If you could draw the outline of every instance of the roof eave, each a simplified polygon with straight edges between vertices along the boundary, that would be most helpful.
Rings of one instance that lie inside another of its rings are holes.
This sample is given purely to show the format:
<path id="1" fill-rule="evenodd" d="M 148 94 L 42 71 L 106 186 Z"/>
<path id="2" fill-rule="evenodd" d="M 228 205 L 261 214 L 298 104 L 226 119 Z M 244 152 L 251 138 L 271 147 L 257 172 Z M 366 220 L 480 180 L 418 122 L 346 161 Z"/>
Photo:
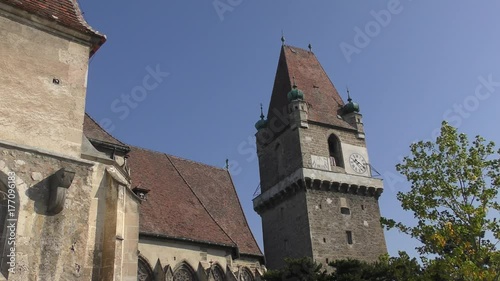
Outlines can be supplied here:
<path id="1" fill-rule="evenodd" d="M 90 47 L 89 58 L 95 54 L 106 41 L 106 36 L 93 29 L 84 21 L 79 8 L 75 8 L 81 24 L 87 30 L 84 32 L 67 26 L 29 12 L 18 7 L 12 6 L 8 4 L 0 2 L 0 15 L 23 24 L 28 25 L 51 34 L 70 39 Z"/>

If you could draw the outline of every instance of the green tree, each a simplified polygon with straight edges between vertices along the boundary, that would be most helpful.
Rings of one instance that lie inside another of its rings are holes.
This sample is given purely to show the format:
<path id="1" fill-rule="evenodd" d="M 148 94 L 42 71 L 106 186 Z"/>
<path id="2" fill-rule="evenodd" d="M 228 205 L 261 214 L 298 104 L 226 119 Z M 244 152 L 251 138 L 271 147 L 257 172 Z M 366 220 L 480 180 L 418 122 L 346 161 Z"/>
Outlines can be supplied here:
<path id="1" fill-rule="evenodd" d="M 264 274 L 263 278 L 267 281 L 283 281 L 287 280 L 310 281 L 327 281 L 328 276 L 325 270 L 322 270 L 322 265 L 315 262 L 309 258 L 306 257 L 297 259 L 285 258 L 285 267 L 279 270 L 270 270 Z"/>
<path id="2" fill-rule="evenodd" d="M 382 223 L 388 228 L 395 228 L 422 242 L 422 246 L 417 248 L 429 273 L 447 276 L 449 280 L 497 280 L 500 272 L 500 255 L 496 246 L 500 239 L 500 225 L 496 218 L 499 214 L 500 206 L 497 201 L 498 190 L 500 186 L 500 170 L 499 151 L 495 151 L 495 145 L 478 136 L 470 143 L 465 134 L 459 134 L 455 128 L 443 121 L 440 135 L 435 142 L 419 142 L 411 145 L 411 156 L 405 157 L 401 164 L 396 165 L 397 170 L 406 177 L 411 186 L 409 192 L 399 192 L 397 196 L 404 210 L 413 212 L 417 224 L 411 226 L 389 219 L 382 219 Z"/>
<path id="3" fill-rule="evenodd" d="M 400 281 L 438 281 L 446 279 L 435 278 L 433 275 L 426 275 L 415 258 L 411 259 L 406 253 L 400 252 L 400 257 L 391 257 L 385 256 L 381 257 L 379 261 L 372 263 L 351 259 L 341 260 L 337 260 L 329 264 L 332 270 L 328 272 L 322 269 L 321 265 L 314 262 L 309 258 L 295 259 L 286 259 L 286 264 L 284 268 L 280 270 L 269 270 L 264 276 L 265 281 L 295 281 L 299 280 L 308 281 Z"/>
<path id="4" fill-rule="evenodd" d="M 404 252 L 400 252 L 398 257 L 392 257 L 384 256 L 380 257 L 379 261 L 372 263 L 349 259 L 347 260 L 338 260 L 331 263 L 330 264 L 334 269 L 330 279 L 332 281 L 417 281 L 437 281 L 441 279 L 432 278 L 435 276 L 427 276 L 424 272 L 421 266 L 415 258 L 411 258 Z"/>

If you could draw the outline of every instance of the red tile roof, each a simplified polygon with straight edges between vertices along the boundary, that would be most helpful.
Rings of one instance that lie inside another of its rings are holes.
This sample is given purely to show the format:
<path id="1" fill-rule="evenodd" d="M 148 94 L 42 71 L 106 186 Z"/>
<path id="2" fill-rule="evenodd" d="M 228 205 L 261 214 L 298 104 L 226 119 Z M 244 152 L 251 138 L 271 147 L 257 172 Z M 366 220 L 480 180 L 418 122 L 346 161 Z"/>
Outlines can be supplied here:
<path id="1" fill-rule="evenodd" d="M 0 0 L 8 5 L 16 7 L 27 12 L 48 20 L 56 22 L 63 26 L 79 32 L 97 37 L 100 39 L 98 44 L 94 48 L 91 53 L 94 53 L 105 41 L 105 36 L 91 28 L 89 24 L 84 19 L 78 4 L 76 0 Z"/>
<path id="2" fill-rule="evenodd" d="M 340 110 L 344 103 L 331 81 L 316 57 L 312 52 L 303 49 L 290 46 L 283 46 L 281 51 L 268 113 L 268 120 L 281 119 L 275 114 L 275 110 L 282 112 L 286 110 L 288 104 L 287 95 L 292 88 L 293 82 L 293 77 L 295 77 L 295 82 L 299 89 L 303 91 L 305 96 L 305 100 L 309 105 L 309 120 L 349 129 L 355 129 L 343 120 L 336 116 L 340 114 Z"/>
<path id="3" fill-rule="evenodd" d="M 226 170 L 203 164 L 175 157 L 171 157 L 173 163 L 199 198 L 218 225 L 220 225 L 225 232 L 238 246 L 241 253 L 258 255 L 262 255 L 260 250 L 249 227 L 243 211 L 234 185 L 229 172 Z"/>
<path id="4" fill-rule="evenodd" d="M 84 117 L 83 131 L 85 135 L 89 140 L 94 141 L 104 142 L 110 144 L 124 147 L 128 146 L 115 138 L 107 132 L 102 128 L 101 128 L 99 124 L 86 113 Z"/>
<path id="5" fill-rule="evenodd" d="M 128 161 L 133 187 L 138 187 L 149 190 L 148 199 L 140 205 L 140 232 L 144 233 L 225 245 L 238 248 L 240 253 L 252 255 L 263 256 L 249 227 L 232 180 L 227 170 L 149 150 L 131 146 Z M 86 113 L 84 123 L 84 134 L 88 139 L 120 146 L 127 146 L 113 137 L 102 128 Z"/>
<path id="6" fill-rule="evenodd" d="M 176 238 L 182 238 L 239 247 L 240 253 L 263 256 L 249 228 L 228 171 L 188 160 L 136 147 L 131 147 L 129 162 L 133 186 L 150 190 L 148 194 L 148 199 L 141 204 L 140 211 L 140 233 L 164 235 Z"/>

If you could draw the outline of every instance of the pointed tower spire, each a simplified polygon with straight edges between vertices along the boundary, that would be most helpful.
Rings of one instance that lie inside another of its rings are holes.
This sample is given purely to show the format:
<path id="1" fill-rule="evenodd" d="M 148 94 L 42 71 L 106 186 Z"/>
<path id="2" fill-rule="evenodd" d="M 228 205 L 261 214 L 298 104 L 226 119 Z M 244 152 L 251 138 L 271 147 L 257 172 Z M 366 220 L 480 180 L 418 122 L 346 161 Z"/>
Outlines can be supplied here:
<path id="1" fill-rule="evenodd" d="M 277 128 L 283 128 L 287 125 L 279 113 L 288 107 L 290 101 L 287 94 L 292 89 L 294 84 L 303 91 L 304 97 L 303 99 L 311 110 L 309 113 L 308 118 L 312 121 L 328 124 L 343 128 L 352 129 L 352 126 L 345 121 L 337 117 L 341 112 L 344 102 L 316 57 L 314 53 L 310 52 L 307 48 L 303 49 L 287 45 L 281 48 L 271 99 L 266 117 L 270 125 Z"/>

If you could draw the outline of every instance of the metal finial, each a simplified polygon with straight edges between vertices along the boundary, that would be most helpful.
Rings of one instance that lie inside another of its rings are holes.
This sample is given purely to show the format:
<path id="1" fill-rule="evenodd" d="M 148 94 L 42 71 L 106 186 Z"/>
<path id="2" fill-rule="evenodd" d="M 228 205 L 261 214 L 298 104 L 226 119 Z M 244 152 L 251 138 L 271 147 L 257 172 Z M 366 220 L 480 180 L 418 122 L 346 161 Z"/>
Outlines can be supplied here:
<path id="1" fill-rule="evenodd" d="M 348 102 L 351 102 L 352 100 L 350 96 L 350 92 L 348 87 L 346 87 L 348 96 Z"/>
<path id="2" fill-rule="evenodd" d="M 264 120 L 264 116 L 265 117 L 263 113 L 263 106 L 261 102 L 260 105 L 261 115 L 260 116 L 261 120 Z"/>
<path id="3" fill-rule="evenodd" d="M 312 52 L 312 45 L 309 43 L 308 47 L 310 52 Z"/>
<path id="4" fill-rule="evenodd" d="M 297 88 L 296 81 L 295 80 L 295 76 L 293 76 L 293 86 L 291 87 L 296 88 Z"/>
<path id="5" fill-rule="evenodd" d="M 282 45 L 285 45 L 285 39 L 283 30 L 282 29 L 282 34 L 281 39 Z"/>
<path id="6" fill-rule="evenodd" d="M 226 163 L 225 168 L 227 170 L 229 170 L 229 161 L 230 160 L 226 159 Z"/>

